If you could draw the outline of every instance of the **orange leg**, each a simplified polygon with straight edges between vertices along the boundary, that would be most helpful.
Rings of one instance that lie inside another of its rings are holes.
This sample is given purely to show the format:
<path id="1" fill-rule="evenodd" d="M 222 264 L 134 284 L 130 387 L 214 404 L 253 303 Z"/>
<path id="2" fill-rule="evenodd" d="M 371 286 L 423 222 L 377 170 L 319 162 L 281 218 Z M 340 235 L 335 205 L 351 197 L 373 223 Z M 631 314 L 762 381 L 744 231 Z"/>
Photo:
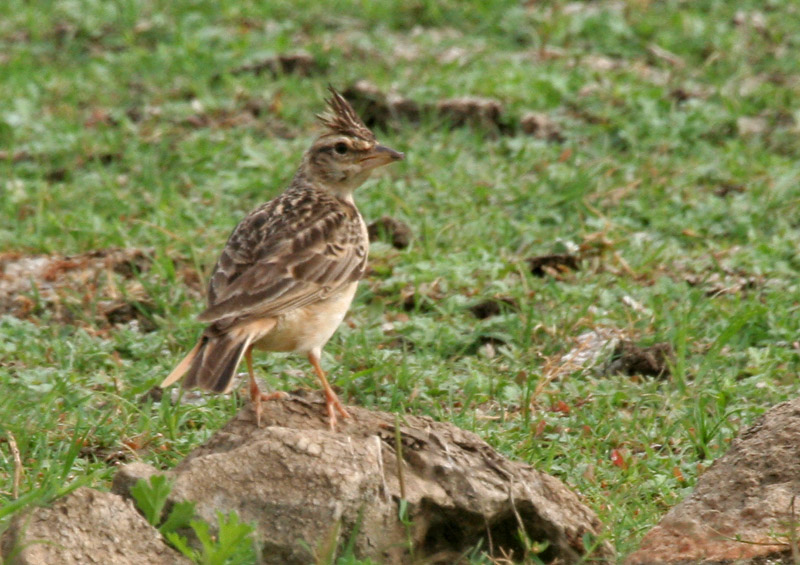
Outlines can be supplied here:
<path id="1" fill-rule="evenodd" d="M 253 368 L 252 357 L 252 345 L 245 352 L 245 358 L 249 374 L 249 381 L 250 397 L 255 411 L 257 426 L 261 428 L 262 401 L 265 401 L 285 398 L 287 395 L 283 392 L 275 392 L 267 394 L 261 392 L 256 381 Z"/>
<path id="2" fill-rule="evenodd" d="M 350 416 L 341 403 L 333 390 L 327 380 L 325 372 L 321 368 L 320 363 L 319 354 L 313 351 L 308 353 L 308 358 L 322 384 L 326 399 L 327 410 L 329 417 L 329 427 L 334 431 L 337 422 L 336 411 L 344 418 L 350 418 Z"/>

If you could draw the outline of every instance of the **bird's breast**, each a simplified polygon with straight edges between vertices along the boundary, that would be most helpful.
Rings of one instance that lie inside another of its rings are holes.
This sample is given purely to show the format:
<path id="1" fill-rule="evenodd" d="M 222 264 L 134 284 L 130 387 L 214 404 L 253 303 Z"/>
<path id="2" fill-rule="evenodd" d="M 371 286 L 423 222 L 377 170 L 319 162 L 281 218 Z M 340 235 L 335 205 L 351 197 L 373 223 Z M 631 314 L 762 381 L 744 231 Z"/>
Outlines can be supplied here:
<path id="1" fill-rule="evenodd" d="M 324 300 L 291 311 L 280 316 L 274 328 L 267 334 L 254 344 L 256 348 L 269 351 L 305 353 L 316 348 L 322 348 L 332 336 L 343 320 L 355 294 L 358 282 L 356 281 Z"/>

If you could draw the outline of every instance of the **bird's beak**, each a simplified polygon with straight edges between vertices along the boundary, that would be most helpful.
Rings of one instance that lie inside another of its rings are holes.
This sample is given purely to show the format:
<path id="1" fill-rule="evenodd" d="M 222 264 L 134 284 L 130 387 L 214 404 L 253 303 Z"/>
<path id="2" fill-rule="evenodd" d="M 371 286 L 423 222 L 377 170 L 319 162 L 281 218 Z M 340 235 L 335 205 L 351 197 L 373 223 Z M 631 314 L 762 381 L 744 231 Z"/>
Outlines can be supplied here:
<path id="1" fill-rule="evenodd" d="M 370 169 L 386 165 L 396 161 L 404 159 L 404 154 L 382 145 L 377 144 L 370 151 L 361 161 L 362 165 L 367 169 Z"/>

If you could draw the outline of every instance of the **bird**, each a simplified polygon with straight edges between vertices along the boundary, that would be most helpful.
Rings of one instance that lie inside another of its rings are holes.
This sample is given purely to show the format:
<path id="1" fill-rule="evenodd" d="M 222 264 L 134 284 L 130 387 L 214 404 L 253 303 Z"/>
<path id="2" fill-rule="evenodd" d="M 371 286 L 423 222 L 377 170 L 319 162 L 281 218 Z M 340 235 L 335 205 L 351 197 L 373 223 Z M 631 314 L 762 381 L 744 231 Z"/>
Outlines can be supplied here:
<path id="1" fill-rule="evenodd" d="M 198 388 L 225 394 L 232 389 L 237 368 L 244 357 L 249 375 L 249 392 L 255 414 L 257 427 L 261 427 L 262 401 L 286 397 L 284 392 L 262 393 L 255 379 L 252 356 L 253 349 L 304 354 L 318 377 L 325 395 L 329 428 L 336 430 L 337 414 L 345 419 L 350 416 L 331 387 L 321 366 L 321 351 L 343 320 L 366 269 L 369 244 L 366 225 L 354 201 L 353 192 L 366 181 L 375 169 L 403 159 L 404 154 L 379 143 L 346 99 L 330 85 L 326 112 L 317 116 L 324 129 L 304 154 L 298 169 L 284 192 L 250 212 L 234 228 L 219 256 L 208 283 L 206 308 L 197 318 L 207 324 L 196 344 L 159 386 L 164 389 L 182 378 L 183 388 Z"/>

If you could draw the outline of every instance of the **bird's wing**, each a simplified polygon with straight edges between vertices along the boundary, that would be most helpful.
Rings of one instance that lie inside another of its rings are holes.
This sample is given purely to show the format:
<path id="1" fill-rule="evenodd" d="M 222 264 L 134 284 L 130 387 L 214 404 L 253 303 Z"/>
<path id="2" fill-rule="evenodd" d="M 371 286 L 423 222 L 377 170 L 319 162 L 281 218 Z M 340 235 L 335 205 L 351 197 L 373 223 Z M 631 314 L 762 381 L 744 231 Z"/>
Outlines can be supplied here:
<path id="1" fill-rule="evenodd" d="M 326 298 L 348 284 L 361 278 L 366 266 L 368 242 L 364 234 L 363 222 L 355 206 L 341 201 L 326 193 L 289 191 L 248 215 L 235 229 L 224 248 L 210 281 L 208 294 L 209 306 L 198 318 L 205 322 L 237 323 L 259 318 L 276 316 Z"/>

